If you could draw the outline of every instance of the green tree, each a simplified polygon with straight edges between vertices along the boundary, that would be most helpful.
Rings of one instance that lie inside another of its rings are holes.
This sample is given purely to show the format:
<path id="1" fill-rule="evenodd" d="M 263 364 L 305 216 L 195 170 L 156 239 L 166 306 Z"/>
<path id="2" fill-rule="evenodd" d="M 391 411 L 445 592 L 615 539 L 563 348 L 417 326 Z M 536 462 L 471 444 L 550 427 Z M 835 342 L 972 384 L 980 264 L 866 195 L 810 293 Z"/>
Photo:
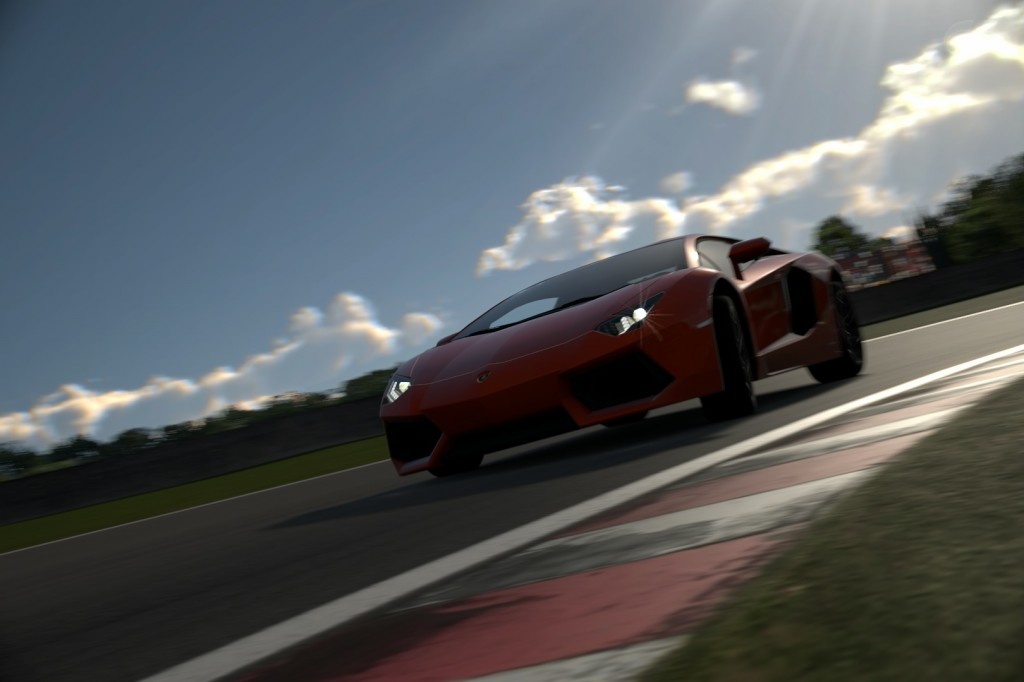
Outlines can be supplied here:
<path id="1" fill-rule="evenodd" d="M 831 216 L 818 225 L 815 231 L 816 240 L 811 248 L 830 257 L 840 256 L 847 253 L 857 253 L 869 249 L 869 241 L 867 236 L 858 231 L 856 227 L 839 216 Z"/>
<path id="2" fill-rule="evenodd" d="M 89 438 L 80 435 L 71 438 L 54 447 L 46 457 L 47 461 L 52 462 L 61 462 L 69 460 L 80 460 L 89 458 L 100 454 L 101 450 L 100 444 Z"/>
<path id="3" fill-rule="evenodd" d="M 894 245 L 891 239 L 884 237 L 875 237 L 868 240 L 867 248 L 873 252 L 877 252 L 886 247 Z"/>
<path id="4" fill-rule="evenodd" d="M 1024 248 L 1024 153 L 1001 163 L 989 176 L 973 175 L 962 179 L 953 186 L 950 197 L 943 206 L 938 217 L 938 231 L 951 261 L 965 262 L 1011 250 Z"/>
<path id="5" fill-rule="evenodd" d="M 923 210 L 919 210 L 914 222 L 917 238 L 923 244 L 936 268 L 947 267 L 951 262 L 948 253 L 948 247 L 946 243 L 946 236 L 938 216 L 929 214 Z"/>
<path id="6" fill-rule="evenodd" d="M 163 442 L 177 442 L 191 437 L 196 434 L 197 430 L 191 422 L 181 422 L 183 423 L 171 424 L 163 427 L 160 431 L 159 439 Z"/>
<path id="7" fill-rule="evenodd" d="M 332 403 L 335 399 L 328 392 L 311 392 L 309 393 L 303 394 L 302 403 L 303 408 L 307 409 L 321 407 Z"/>
<path id="8" fill-rule="evenodd" d="M 257 419 L 258 412 L 246 410 L 233 406 L 229 407 L 217 414 L 206 419 L 203 425 L 198 431 L 202 434 L 212 434 L 244 427 Z"/>
<path id="9" fill-rule="evenodd" d="M 100 446 L 100 453 L 104 456 L 117 456 L 131 454 L 156 444 L 158 441 L 153 432 L 144 428 L 133 428 L 122 432 L 110 441 Z"/>
<path id="10" fill-rule="evenodd" d="M 17 477 L 29 471 L 36 463 L 37 456 L 33 451 L 13 443 L 0 443 L 0 479 Z"/>
<path id="11" fill-rule="evenodd" d="M 341 387 L 344 392 L 346 401 L 374 397 L 380 398 L 387 387 L 387 383 L 398 367 L 376 370 L 352 379 L 344 383 Z"/>

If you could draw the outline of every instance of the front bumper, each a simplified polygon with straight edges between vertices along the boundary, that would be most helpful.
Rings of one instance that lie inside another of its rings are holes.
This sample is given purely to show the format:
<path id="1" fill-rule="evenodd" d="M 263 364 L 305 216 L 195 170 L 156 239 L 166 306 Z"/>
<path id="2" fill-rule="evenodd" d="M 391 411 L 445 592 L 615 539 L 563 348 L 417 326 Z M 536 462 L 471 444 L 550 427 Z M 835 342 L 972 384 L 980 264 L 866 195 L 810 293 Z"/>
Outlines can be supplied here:
<path id="1" fill-rule="evenodd" d="M 509 361 L 484 365 L 472 372 L 427 384 L 414 384 L 401 399 L 380 408 L 392 460 L 399 474 L 409 474 L 438 466 L 453 459 L 498 450 L 560 433 L 616 419 L 722 390 L 711 324 L 696 325 L 683 322 L 663 326 L 654 320 L 635 331 L 616 338 L 593 330 L 564 343 Z"/>

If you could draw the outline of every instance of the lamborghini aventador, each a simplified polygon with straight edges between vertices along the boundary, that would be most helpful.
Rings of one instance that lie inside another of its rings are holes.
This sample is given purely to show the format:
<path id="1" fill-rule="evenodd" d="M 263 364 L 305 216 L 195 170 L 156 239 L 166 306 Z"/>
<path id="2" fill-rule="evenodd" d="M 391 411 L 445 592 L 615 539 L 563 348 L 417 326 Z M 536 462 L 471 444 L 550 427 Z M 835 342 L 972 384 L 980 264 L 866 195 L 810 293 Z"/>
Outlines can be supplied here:
<path id="1" fill-rule="evenodd" d="M 827 382 L 852 377 L 862 369 L 863 357 L 859 328 L 837 264 L 817 253 L 791 253 L 773 248 L 764 237 L 742 241 L 714 236 L 691 235 L 663 241 L 593 262 L 524 289 L 491 308 L 461 330 L 438 341 L 437 345 L 400 366 L 385 390 L 380 411 L 391 459 L 400 475 L 426 470 L 440 476 L 476 469 L 486 453 L 591 425 L 615 425 L 642 419 L 649 410 L 698 397 L 709 420 L 725 420 L 749 415 L 757 409 L 753 381 L 805 366 L 818 381 Z"/>

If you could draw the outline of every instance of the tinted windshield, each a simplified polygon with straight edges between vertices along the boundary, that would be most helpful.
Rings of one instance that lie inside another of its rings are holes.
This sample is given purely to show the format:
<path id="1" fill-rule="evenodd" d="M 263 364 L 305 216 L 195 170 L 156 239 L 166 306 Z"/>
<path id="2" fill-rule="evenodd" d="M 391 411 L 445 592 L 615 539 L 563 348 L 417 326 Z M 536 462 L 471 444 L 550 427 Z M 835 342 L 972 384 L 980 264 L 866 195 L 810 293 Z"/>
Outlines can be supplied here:
<path id="1" fill-rule="evenodd" d="M 686 268 L 682 239 L 676 238 L 607 258 L 546 280 L 521 291 L 496 306 L 465 328 L 456 338 L 492 331 L 600 297 L 623 287 Z"/>

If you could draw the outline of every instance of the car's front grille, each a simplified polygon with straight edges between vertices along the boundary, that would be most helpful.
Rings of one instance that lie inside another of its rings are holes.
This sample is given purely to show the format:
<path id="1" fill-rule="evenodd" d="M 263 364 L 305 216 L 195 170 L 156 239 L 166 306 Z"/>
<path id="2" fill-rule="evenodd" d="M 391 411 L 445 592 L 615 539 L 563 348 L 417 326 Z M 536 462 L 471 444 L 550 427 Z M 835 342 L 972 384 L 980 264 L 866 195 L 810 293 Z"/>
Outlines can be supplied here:
<path id="1" fill-rule="evenodd" d="M 431 421 L 425 418 L 389 422 L 385 425 L 385 430 L 389 452 L 392 458 L 404 463 L 430 456 L 443 433 Z"/>
<path id="2" fill-rule="evenodd" d="M 453 439 L 451 451 L 442 455 L 442 459 L 461 457 L 491 452 L 531 442 L 575 430 L 578 426 L 568 413 L 561 408 L 541 413 L 503 425 L 499 428 L 473 432 L 457 436 Z"/>
<path id="3" fill-rule="evenodd" d="M 571 390 L 575 398 L 590 410 L 594 411 L 657 395 L 669 385 L 673 378 L 670 374 L 642 352 L 637 351 L 617 358 L 568 377 Z"/>

